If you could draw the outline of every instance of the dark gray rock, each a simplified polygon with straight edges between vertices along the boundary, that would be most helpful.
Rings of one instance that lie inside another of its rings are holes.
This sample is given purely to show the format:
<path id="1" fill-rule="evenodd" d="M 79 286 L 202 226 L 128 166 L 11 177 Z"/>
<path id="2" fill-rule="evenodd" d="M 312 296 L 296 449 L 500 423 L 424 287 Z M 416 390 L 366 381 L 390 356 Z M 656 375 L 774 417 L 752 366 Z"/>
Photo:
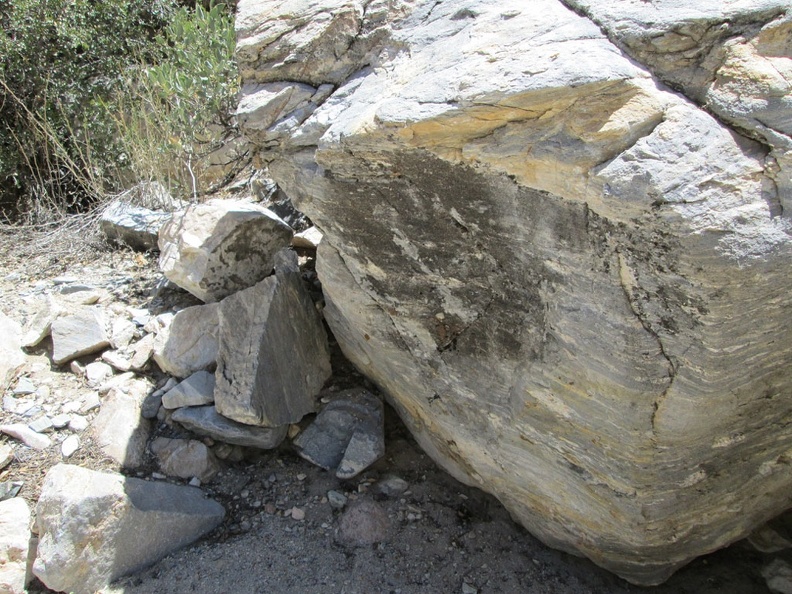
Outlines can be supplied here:
<path id="1" fill-rule="evenodd" d="M 135 206 L 120 200 L 115 200 L 106 207 L 100 220 L 100 225 L 107 238 L 112 242 L 123 244 L 140 251 L 156 250 L 159 230 L 166 221 L 170 218 L 172 213 L 151 210 L 143 207 Z"/>
<path id="2" fill-rule="evenodd" d="M 302 457 L 319 466 L 328 470 L 335 470 L 338 477 L 344 479 L 352 478 L 379 459 L 385 452 L 383 428 L 383 405 L 381 400 L 364 389 L 350 389 L 338 394 L 336 399 L 328 403 L 309 427 L 295 438 L 294 445 Z"/>
<path id="3" fill-rule="evenodd" d="M 208 436 L 219 441 L 237 445 L 268 449 L 276 448 L 285 438 L 287 431 L 287 426 L 267 428 L 245 425 L 226 418 L 218 414 L 214 406 L 204 406 L 200 407 L 188 407 L 175 410 L 171 419 L 197 434 Z"/>
<path id="4" fill-rule="evenodd" d="M 276 274 L 251 287 L 224 299 L 219 306 L 219 346 L 214 397 L 218 413 L 245 424 L 273 427 L 298 422 L 305 414 L 316 411 L 315 397 L 331 372 L 327 338 L 319 315 L 302 283 L 293 252 L 285 250 L 274 257 Z"/>
<path id="5" fill-rule="evenodd" d="M 207 371 L 198 371 L 165 393 L 162 397 L 162 405 L 168 409 L 172 409 L 189 406 L 200 406 L 210 404 L 214 401 L 215 376 Z"/>

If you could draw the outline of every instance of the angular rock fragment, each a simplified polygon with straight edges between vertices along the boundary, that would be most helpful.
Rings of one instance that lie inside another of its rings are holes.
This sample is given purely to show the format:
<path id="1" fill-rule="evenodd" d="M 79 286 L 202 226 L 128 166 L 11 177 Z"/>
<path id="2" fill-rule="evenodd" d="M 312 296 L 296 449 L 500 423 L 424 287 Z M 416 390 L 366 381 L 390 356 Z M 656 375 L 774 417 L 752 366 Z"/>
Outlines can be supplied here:
<path id="1" fill-rule="evenodd" d="M 21 349 L 21 328 L 15 321 L 0 312 L 0 335 L 3 339 L 0 342 L 0 393 L 4 392 L 13 379 L 15 375 L 25 363 L 25 356 Z"/>
<path id="2" fill-rule="evenodd" d="M 61 311 L 54 298 L 51 294 L 47 293 L 36 299 L 37 309 L 26 325 L 24 335 L 21 342 L 23 347 L 28 348 L 38 345 L 51 331 L 51 325 Z"/>
<path id="3" fill-rule="evenodd" d="M 321 242 L 323 235 L 317 227 L 313 226 L 295 235 L 292 240 L 292 246 L 300 248 L 313 249 L 317 248 Z"/>
<path id="4" fill-rule="evenodd" d="M 4 433 L 21 441 L 30 448 L 37 450 L 45 450 L 52 444 L 51 440 L 46 436 L 36 432 L 25 425 L 18 423 L 0 426 L 0 432 Z"/>
<path id="5" fill-rule="evenodd" d="M 218 354 L 218 304 L 203 305 L 185 308 L 177 313 L 168 327 L 157 334 L 153 356 L 154 360 L 163 371 L 177 377 L 184 378 L 197 371 L 213 368 Z"/>
<path id="6" fill-rule="evenodd" d="M 141 412 L 142 398 L 126 394 L 118 389 L 113 389 L 107 395 L 93 424 L 93 436 L 98 447 L 107 455 L 126 468 L 132 469 L 138 467 L 143 461 L 151 427 L 150 422 L 142 417 Z"/>
<path id="7" fill-rule="evenodd" d="M 219 349 L 217 362 L 215 398 L 217 411 L 224 416 L 246 424 L 273 427 L 297 422 L 306 414 L 315 411 L 315 397 L 330 374 L 330 358 L 326 335 L 319 316 L 302 282 L 293 252 L 282 252 L 276 262 L 276 274 L 247 289 L 224 299 L 219 307 Z"/>
<path id="8" fill-rule="evenodd" d="M 51 331 L 53 347 L 52 357 L 55 364 L 60 365 L 78 357 L 99 351 L 109 346 L 110 342 L 106 333 L 104 317 L 98 308 L 87 306 L 79 306 L 74 313 L 60 317 L 52 322 Z"/>
<path id="9" fill-rule="evenodd" d="M 196 476 L 202 483 L 209 482 L 221 468 L 220 463 L 210 449 L 200 441 L 181 439 L 171 439 L 163 437 L 159 437 L 150 444 L 151 451 L 157 456 L 161 471 L 168 476 L 173 476 L 188 479 Z"/>
<path id="10" fill-rule="evenodd" d="M 271 212 L 254 204 L 225 200 L 215 200 L 189 207 L 186 211 L 176 214 L 160 233 L 160 267 L 167 278 L 205 302 L 215 302 L 239 290 L 250 287 L 270 274 L 272 267 L 272 258 L 276 251 L 290 244 L 292 229 Z"/>
<path id="11" fill-rule="evenodd" d="M 162 405 L 168 409 L 172 409 L 189 406 L 200 406 L 214 403 L 215 376 L 209 372 L 203 371 L 198 371 L 187 378 L 165 393 L 162 397 Z"/>
<path id="12" fill-rule="evenodd" d="M 171 218 L 171 213 L 160 211 L 154 211 L 147 208 L 132 205 L 121 200 L 114 200 L 104 209 L 100 221 L 100 226 L 109 241 L 126 245 L 135 250 L 143 251 L 156 250 L 159 231 L 163 224 Z"/>
<path id="13" fill-rule="evenodd" d="M 116 474 L 102 473 L 60 463 L 47 473 L 36 509 L 38 530 L 40 537 L 33 572 L 48 588 L 80 594 L 91 594 L 119 577 L 133 573 L 192 542 L 218 525 L 225 514 L 221 505 L 204 497 L 199 489 L 124 477 Z"/>
<path id="14" fill-rule="evenodd" d="M 277 447 L 285 438 L 287 431 L 287 426 L 268 428 L 245 425 L 226 418 L 218 414 L 214 406 L 194 407 L 180 408 L 173 413 L 172 419 L 194 433 L 207 436 L 222 442 L 244 446 L 254 447 L 262 449 L 271 449 Z"/>
<path id="15" fill-rule="evenodd" d="M 29 543 L 30 539 L 30 523 L 31 515 L 27 504 L 24 499 L 17 497 L 0 502 L 0 592 L 7 594 L 25 594 Z"/>
<path id="16" fill-rule="evenodd" d="M 89 386 L 96 387 L 103 383 L 113 376 L 113 370 L 111 366 L 102 361 L 95 361 L 85 366 L 85 377 L 89 385 Z"/>
<path id="17" fill-rule="evenodd" d="M 333 470 L 339 478 L 346 479 L 353 478 L 385 454 L 385 449 L 383 424 L 384 420 L 383 404 L 380 399 L 363 389 L 352 389 L 340 393 L 322 409 L 310 426 L 294 439 L 293 443 L 301 457 L 327 470 Z"/>

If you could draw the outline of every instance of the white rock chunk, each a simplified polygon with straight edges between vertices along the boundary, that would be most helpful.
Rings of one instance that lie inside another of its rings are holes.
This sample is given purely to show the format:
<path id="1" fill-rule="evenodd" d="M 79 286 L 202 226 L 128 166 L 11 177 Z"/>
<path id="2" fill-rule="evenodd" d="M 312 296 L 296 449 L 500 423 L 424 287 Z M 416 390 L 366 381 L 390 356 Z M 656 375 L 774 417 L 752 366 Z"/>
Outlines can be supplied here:
<path id="1" fill-rule="evenodd" d="M 141 413 L 141 399 L 124 393 L 117 389 L 110 391 L 102 404 L 100 411 L 93 423 L 93 436 L 96 443 L 104 453 L 115 460 L 126 468 L 136 468 L 143 462 L 146 444 L 150 433 L 150 421 L 142 418 Z"/>
<path id="2" fill-rule="evenodd" d="M 96 352 L 108 347 L 110 343 L 105 330 L 105 322 L 101 310 L 94 307 L 84 306 L 79 306 L 73 314 L 60 317 L 52 323 L 53 360 L 57 366 L 84 355 Z"/>
<path id="3" fill-rule="evenodd" d="M 199 371 L 190 376 L 165 393 L 162 397 L 162 405 L 168 409 L 173 409 L 188 406 L 200 406 L 214 403 L 215 375 L 205 371 Z"/>
<path id="4" fill-rule="evenodd" d="M 73 434 L 67 437 L 61 444 L 61 453 L 64 458 L 69 458 L 79 449 L 80 445 L 80 440 L 78 436 Z"/>
<path id="5" fill-rule="evenodd" d="M 273 266 L 272 258 L 277 250 L 289 245 L 293 233 L 290 227 L 270 211 L 254 204 L 227 200 L 213 200 L 206 203 L 189 207 L 186 211 L 174 215 L 171 221 L 162 228 L 159 240 L 161 269 L 167 278 L 206 302 L 215 302 L 232 293 L 253 285 L 270 274 Z"/>
<path id="6" fill-rule="evenodd" d="M 224 510 L 218 503 L 208 499 L 197 489 L 97 472 L 61 463 L 47 473 L 36 509 L 38 531 L 40 536 L 33 572 L 48 588 L 80 594 L 92 594 L 117 578 L 133 573 L 188 544 L 214 528 L 222 521 Z"/>
<path id="7" fill-rule="evenodd" d="M 206 370 L 215 367 L 218 350 L 218 304 L 207 304 L 209 305 L 188 307 L 178 312 L 169 326 L 157 334 L 153 356 L 154 360 L 163 371 L 177 377 L 184 378 L 197 371 Z"/>
<path id="8" fill-rule="evenodd" d="M 85 366 L 85 377 L 89 385 L 93 387 L 97 387 L 113 376 L 113 370 L 111 366 L 102 361 L 95 361 Z"/>
<path id="9" fill-rule="evenodd" d="M 0 592 L 7 594 L 24 594 L 25 592 L 29 544 L 30 540 L 30 525 L 31 515 L 27 503 L 21 497 L 17 497 L 0 502 Z"/>
<path id="10" fill-rule="evenodd" d="M 51 440 L 46 436 L 36 432 L 25 425 L 17 423 L 0 426 L 0 432 L 4 433 L 21 441 L 27 446 L 37 450 L 45 450 L 52 444 Z"/>

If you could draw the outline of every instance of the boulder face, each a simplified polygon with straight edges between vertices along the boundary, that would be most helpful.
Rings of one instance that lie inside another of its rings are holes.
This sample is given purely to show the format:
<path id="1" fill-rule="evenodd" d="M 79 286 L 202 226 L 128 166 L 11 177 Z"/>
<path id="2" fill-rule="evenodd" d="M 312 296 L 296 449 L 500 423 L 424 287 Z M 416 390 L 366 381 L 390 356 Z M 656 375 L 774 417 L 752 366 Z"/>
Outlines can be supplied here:
<path id="1" fill-rule="evenodd" d="M 305 91 L 305 100 L 288 106 L 275 92 L 268 113 L 259 89 L 256 109 L 270 119 L 251 128 L 260 141 L 258 160 L 324 234 L 317 264 L 326 299 L 325 317 L 348 358 L 383 390 L 426 450 L 456 477 L 492 493 L 532 532 L 550 545 L 583 555 L 636 584 L 657 584 L 693 558 L 741 538 L 792 503 L 785 465 L 792 454 L 792 379 L 788 371 L 792 353 L 792 235 L 782 161 L 788 135 L 777 122 L 791 116 L 773 85 L 752 87 L 756 103 L 763 101 L 782 113 L 758 131 L 710 107 L 706 76 L 672 77 L 621 38 L 626 20 L 645 30 L 660 26 L 694 67 L 701 36 L 678 37 L 706 22 L 741 23 L 738 33 L 771 56 L 783 78 L 790 64 L 790 32 L 783 2 L 704 2 L 706 10 L 671 10 L 678 2 L 627 3 L 594 2 L 463 0 L 378 3 L 330 2 L 321 22 L 301 12 L 304 2 L 239 0 L 240 67 L 246 83 L 288 83 Z M 720 56 L 744 50 L 734 36 L 717 36 L 701 55 Z M 728 70 L 734 87 L 750 83 L 752 68 Z M 299 85 L 319 86 L 335 85 L 327 99 L 318 100 Z M 773 49 L 751 36 L 765 30 Z"/>

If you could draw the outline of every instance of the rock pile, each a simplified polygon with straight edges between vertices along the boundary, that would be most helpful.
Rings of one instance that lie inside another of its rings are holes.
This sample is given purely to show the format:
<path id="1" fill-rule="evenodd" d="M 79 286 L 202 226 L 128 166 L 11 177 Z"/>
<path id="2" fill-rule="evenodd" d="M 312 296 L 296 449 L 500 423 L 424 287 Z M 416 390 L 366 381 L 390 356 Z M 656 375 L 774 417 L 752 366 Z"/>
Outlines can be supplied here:
<path id="1" fill-rule="evenodd" d="M 456 477 L 495 494 L 529 530 L 550 545 L 580 554 L 638 584 L 656 584 L 696 556 L 734 542 L 790 505 L 790 476 L 784 469 L 792 444 L 791 406 L 792 300 L 789 158 L 792 15 L 787 0 L 613 2 L 609 0 L 468 0 L 364 3 L 239 0 L 237 55 L 244 84 L 238 119 L 258 148 L 257 159 L 325 234 L 317 263 L 327 302 L 324 315 L 346 355 L 386 393 L 427 452 Z"/>
<path id="2" fill-rule="evenodd" d="M 241 448 L 271 449 L 300 430 L 294 425 L 318 408 L 319 393 L 331 373 L 328 343 L 319 312 L 306 288 L 295 252 L 288 251 L 293 231 L 272 213 L 255 205 L 220 201 L 175 214 L 161 231 L 162 268 L 187 289 L 216 302 L 162 311 L 124 306 L 112 298 L 113 286 L 84 285 L 76 278 L 63 278 L 38 286 L 24 308 L 24 329 L 4 315 L 0 320 L 7 335 L 2 381 L 10 386 L 3 400 L 4 422 L 0 431 L 12 440 L 1 453 L 4 465 L 23 459 L 27 448 L 40 451 L 59 446 L 63 460 L 73 458 L 87 442 L 125 470 L 147 476 L 146 465 L 155 464 L 154 480 L 140 480 L 64 464 L 51 468 L 39 498 L 34 529 L 40 540 L 33 573 L 52 590 L 92 592 L 120 576 L 133 572 L 213 529 L 223 518 L 223 508 L 193 487 L 213 481 L 227 459 L 240 460 Z M 24 587 L 30 519 L 20 511 L 17 524 L 4 522 L 0 507 L 0 524 L 11 537 L 0 542 L 10 560 L 3 569 L 8 592 L 21 592 Z M 357 451 L 347 473 L 351 478 L 382 455 L 382 402 L 369 395 L 375 421 L 368 421 L 370 451 Z M 23 344 L 33 353 L 51 352 L 52 365 L 61 367 L 75 391 L 52 394 L 53 374 L 42 355 L 24 355 Z M 161 481 L 168 477 L 190 481 L 190 488 Z M 264 245 L 267 253 L 252 263 L 249 256 Z M 20 491 L 9 484 L 0 501 Z M 192 226 L 192 216 L 213 224 Z M 323 420 L 318 431 L 337 431 Z M 198 261 L 211 264 L 188 271 Z M 22 499 L 6 505 L 16 510 Z"/>

